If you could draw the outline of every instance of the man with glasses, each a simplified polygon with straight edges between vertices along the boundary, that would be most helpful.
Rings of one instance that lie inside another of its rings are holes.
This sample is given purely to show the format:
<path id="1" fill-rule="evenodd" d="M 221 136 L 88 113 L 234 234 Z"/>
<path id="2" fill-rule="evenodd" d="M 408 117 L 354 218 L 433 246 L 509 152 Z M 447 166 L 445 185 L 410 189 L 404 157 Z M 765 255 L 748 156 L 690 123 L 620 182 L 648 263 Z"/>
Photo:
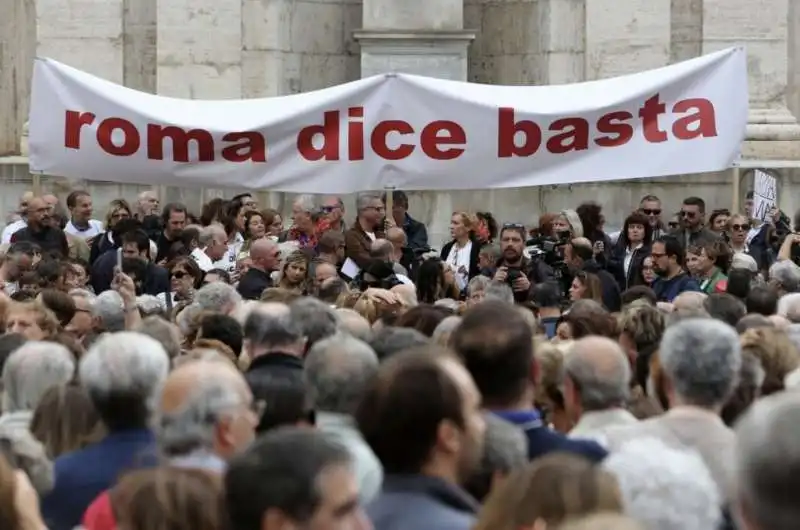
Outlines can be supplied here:
<path id="1" fill-rule="evenodd" d="M 383 224 L 386 213 L 383 201 L 380 196 L 373 193 L 362 193 L 358 195 L 356 203 L 357 211 L 356 221 L 352 227 L 345 232 L 345 254 L 347 259 L 351 261 L 360 269 L 366 268 L 371 262 L 370 249 L 373 241 L 384 238 Z M 349 270 L 351 267 L 343 267 Z"/>
<path id="2" fill-rule="evenodd" d="M 321 212 L 325 215 L 329 225 L 329 229 L 338 232 L 343 233 L 348 229 L 344 220 L 345 212 L 344 204 L 339 196 L 330 196 L 324 198 L 321 205 Z"/>
<path id="3" fill-rule="evenodd" d="M 640 200 L 639 211 L 648 217 L 650 224 L 653 229 L 653 239 L 660 237 L 664 231 L 664 225 L 661 218 L 662 210 L 661 200 L 656 195 L 647 195 Z"/>
<path id="4" fill-rule="evenodd" d="M 684 269 L 685 259 L 684 249 L 678 239 L 672 236 L 663 236 L 653 243 L 650 256 L 652 260 L 654 272 L 658 275 L 652 286 L 658 301 L 671 303 L 679 294 L 689 291 L 702 291 L 697 281 L 686 273 Z"/>
<path id="5" fill-rule="evenodd" d="M 680 225 L 678 231 L 671 234 L 677 238 L 683 248 L 685 249 L 693 245 L 701 246 L 719 239 L 719 235 L 708 229 L 704 226 L 705 218 L 705 204 L 704 200 L 698 197 L 689 197 L 683 200 L 680 213 Z"/>

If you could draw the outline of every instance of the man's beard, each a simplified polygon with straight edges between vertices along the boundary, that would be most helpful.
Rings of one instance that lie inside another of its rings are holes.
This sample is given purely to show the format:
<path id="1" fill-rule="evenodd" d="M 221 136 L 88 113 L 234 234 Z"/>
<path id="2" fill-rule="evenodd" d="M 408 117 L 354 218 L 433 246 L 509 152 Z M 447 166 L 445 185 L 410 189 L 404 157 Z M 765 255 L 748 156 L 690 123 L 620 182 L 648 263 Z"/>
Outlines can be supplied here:
<path id="1" fill-rule="evenodd" d="M 503 251 L 503 259 L 507 262 L 514 262 L 518 261 L 521 257 L 521 253 L 517 252 L 516 249 L 510 248 Z"/>

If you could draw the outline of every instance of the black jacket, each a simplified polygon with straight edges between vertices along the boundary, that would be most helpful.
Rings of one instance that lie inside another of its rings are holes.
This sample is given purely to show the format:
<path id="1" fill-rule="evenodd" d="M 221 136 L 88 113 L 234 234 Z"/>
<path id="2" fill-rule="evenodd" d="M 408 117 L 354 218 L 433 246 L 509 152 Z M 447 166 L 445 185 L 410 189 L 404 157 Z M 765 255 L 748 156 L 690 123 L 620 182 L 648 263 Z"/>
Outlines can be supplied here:
<path id="1" fill-rule="evenodd" d="M 402 228 L 405 233 L 407 241 L 407 246 L 412 250 L 419 250 L 428 247 L 428 239 L 427 228 L 423 223 L 413 219 L 410 215 L 406 214 Z"/>
<path id="2" fill-rule="evenodd" d="M 630 266 L 626 275 L 624 264 L 627 251 L 627 246 L 625 241 L 621 240 L 613 248 L 606 264 L 606 268 L 614 277 L 621 291 L 623 291 L 634 286 L 643 284 L 642 271 L 643 262 L 650 253 L 650 245 L 644 245 L 640 248 L 635 250 L 631 259 Z"/>
<path id="3" fill-rule="evenodd" d="M 259 300 L 264 290 L 273 286 L 270 273 L 251 267 L 241 278 L 237 287 L 239 294 L 246 300 Z"/>
<path id="4" fill-rule="evenodd" d="M 111 289 L 111 285 L 114 277 L 114 268 L 116 265 L 116 248 L 105 252 L 92 264 L 91 269 L 90 282 L 96 294 Z M 152 263 L 148 262 L 146 266 L 145 276 L 142 288 L 142 294 L 146 294 L 155 296 L 161 293 L 170 293 L 170 278 L 167 270 Z"/>
<path id="5" fill-rule="evenodd" d="M 524 273 L 530 282 L 530 289 L 527 291 L 514 291 L 514 296 L 515 302 L 520 303 L 528 301 L 533 288 L 539 283 L 555 280 L 553 269 L 541 260 L 532 260 L 523 256 L 520 267 L 507 267 L 510 269 L 517 269 Z M 498 268 L 505 266 L 504 259 L 500 258 L 496 264 L 495 273 Z"/>
<path id="6" fill-rule="evenodd" d="M 56 257 L 65 258 L 69 256 L 68 242 L 64 233 L 62 230 L 48 226 L 36 231 L 30 225 L 14 233 L 11 237 L 11 243 L 23 241 L 36 244 L 40 247 L 43 254 L 47 254 Z"/>
<path id="7" fill-rule="evenodd" d="M 584 272 L 597 275 L 600 281 L 602 289 L 602 297 L 603 303 L 609 312 L 615 312 L 620 310 L 621 306 L 621 299 L 620 290 L 616 280 L 612 274 L 601 268 L 599 264 L 594 260 L 587 260 L 580 269 Z"/>
<path id="8" fill-rule="evenodd" d="M 110 239 L 110 231 L 106 231 L 93 239 L 90 250 L 89 264 L 92 264 L 103 254 L 107 251 L 116 248 L 116 246 Z"/>
<path id="9" fill-rule="evenodd" d="M 270 352 L 255 357 L 244 375 L 255 400 L 266 403 L 266 409 L 257 428 L 257 432 L 261 433 L 282 425 L 293 425 L 302 420 L 313 420 L 313 410 L 307 398 L 306 386 L 302 359 L 295 355 L 281 352 Z"/>

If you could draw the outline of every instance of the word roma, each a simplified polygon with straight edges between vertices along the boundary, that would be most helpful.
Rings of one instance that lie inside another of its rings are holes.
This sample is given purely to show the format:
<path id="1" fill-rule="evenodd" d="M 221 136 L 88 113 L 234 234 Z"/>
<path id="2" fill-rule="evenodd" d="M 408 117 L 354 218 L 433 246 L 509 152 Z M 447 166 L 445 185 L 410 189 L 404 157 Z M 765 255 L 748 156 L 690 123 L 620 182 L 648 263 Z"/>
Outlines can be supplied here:
<path id="1" fill-rule="evenodd" d="M 589 149 L 590 142 L 600 147 L 618 147 L 632 141 L 636 126 L 640 126 L 644 140 L 650 143 L 667 142 L 670 135 L 660 128 L 659 117 L 667 113 L 666 106 L 656 93 L 637 110 L 640 123 L 632 123 L 634 115 L 627 111 L 616 111 L 601 115 L 594 127 L 599 135 L 592 138 L 589 121 L 580 117 L 568 117 L 555 120 L 546 129 L 551 134 L 546 140 L 541 125 L 531 120 L 515 120 L 515 108 L 503 107 L 498 109 L 497 158 L 532 157 L 543 147 L 551 154 L 561 154 Z M 386 160 L 395 161 L 410 157 L 419 147 L 428 158 L 435 160 L 453 160 L 464 154 L 467 142 L 466 131 L 454 121 L 436 120 L 425 125 L 418 134 L 418 144 L 404 143 L 390 147 L 387 141 L 390 136 L 398 136 L 403 140 L 418 133 L 412 125 L 402 120 L 385 120 L 377 123 L 369 134 L 369 145 L 374 154 Z M 217 155 L 217 146 L 211 132 L 204 130 L 149 124 L 146 131 L 146 155 L 148 159 L 190 162 L 190 141 L 195 143 L 198 162 L 213 162 Z M 297 134 L 297 151 L 305 159 L 311 161 L 339 161 L 341 138 L 340 111 L 324 112 L 323 124 L 305 127 Z M 712 102 L 703 98 L 679 100 L 671 108 L 672 114 L 680 114 L 670 126 L 672 137 L 681 141 L 717 136 L 715 110 Z M 134 124 L 122 118 L 112 117 L 100 120 L 96 130 L 96 143 L 108 155 L 124 157 L 136 154 L 141 149 L 141 134 Z M 221 158 L 230 162 L 267 162 L 267 140 L 260 131 L 228 132 L 220 140 L 227 144 L 218 152 Z M 365 154 L 364 107 L 352 107 L 347 110 L 346 161 L 364 160 Z M 84 126 L 93 126 L 98 119 L 94 113 L 67 110 L 65 124 L 65 148 L 81 150 L 81 132 Z M 116 130 L 121 132 L 122 141 L 118 145 L 111 139 Z M 172 153 L 165 154 L 165 139 L 171 140 Z M 314 145 L 317 138 L 323 139 L 319 147 Z"/>

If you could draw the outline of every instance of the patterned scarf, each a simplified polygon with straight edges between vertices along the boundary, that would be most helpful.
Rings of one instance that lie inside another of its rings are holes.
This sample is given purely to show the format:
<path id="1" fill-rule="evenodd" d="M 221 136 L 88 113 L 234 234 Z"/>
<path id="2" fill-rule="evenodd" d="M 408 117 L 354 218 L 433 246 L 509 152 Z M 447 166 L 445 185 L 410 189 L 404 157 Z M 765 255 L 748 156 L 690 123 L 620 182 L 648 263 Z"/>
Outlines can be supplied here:
<path id="1" fill-rule="evenodd" d="M 300 248 L 308 248 L 315 249 L 318 243 L 318 234 L 320 235 L 331 228 L 328 219 L 322 219 L 316 223 L 313 234 L 307 234 L 300 231 L 296 226 L 292 226 L 288 231 L 287 240 L 292 241 L 298 241 Z"/>

